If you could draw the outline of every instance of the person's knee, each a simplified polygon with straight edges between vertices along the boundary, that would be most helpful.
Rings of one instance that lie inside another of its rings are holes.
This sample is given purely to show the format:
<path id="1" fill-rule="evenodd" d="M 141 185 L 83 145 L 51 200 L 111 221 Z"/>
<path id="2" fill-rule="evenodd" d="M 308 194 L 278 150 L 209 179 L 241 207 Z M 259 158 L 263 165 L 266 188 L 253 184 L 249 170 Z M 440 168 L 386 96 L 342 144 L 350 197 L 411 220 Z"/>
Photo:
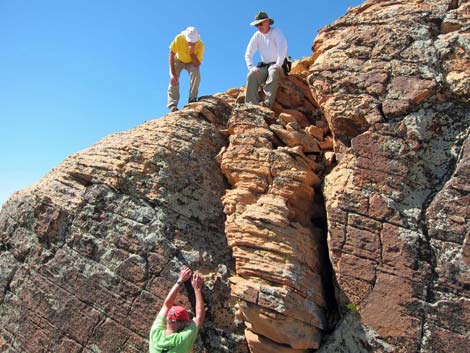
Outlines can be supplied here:
<path id="1" fill-rule="evenodd" d="M 258 84 L 259 80 L 258 76 L 256 71 L 249 71 L 248 75 L 247 73 L 247 79 L 246 77 L 247 83 L 255 84 Z"/>
<path id="2" fill-rule="evenodd" d="M 272 81 L 279 80 L 280 78 L 281 72 L 279 68 L 276 67 L 269 70 L 269 76 Z"/>
<path id="3" fill-rule="evenodd" d="M 195 66 L 194 64 L 190 64 L 190 65 L 187 69 L 188 72 L 194 74 L 199 74 L 200 72 L 199 66 Z"/>

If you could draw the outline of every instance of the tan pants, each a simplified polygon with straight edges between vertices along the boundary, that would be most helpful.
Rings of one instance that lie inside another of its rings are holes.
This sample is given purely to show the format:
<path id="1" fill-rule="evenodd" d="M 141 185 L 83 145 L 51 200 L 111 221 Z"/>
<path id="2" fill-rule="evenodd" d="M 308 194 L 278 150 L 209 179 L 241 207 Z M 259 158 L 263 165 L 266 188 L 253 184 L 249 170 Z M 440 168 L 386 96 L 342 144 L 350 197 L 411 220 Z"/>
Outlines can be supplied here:
<path id="1" fill-rule="evenodd" d="M 274 103 L 279 85 L 279 81 L 282 74 L 281 69 L 270 65 L 269 69 L 266 67 L 259 68 L 255 71 L 250 71 L 247 76 L 246 95 L 245 102 L 248 103 L 258 104 L 260 99 L 259 95 L 258 90 L 261 84 L 265 83 L 263 90 L 266 96 L 266 103 L 270 106 Z"/>
<path id="2" fill-rule="evenodd" d="M 179 82 L 179 78 L 182 70 L 186 70 L 189 74 L 190 80 L 190 86 L 189 99 L 197 98 L 198 94 L 198 89 L 200 81 L 200 71 L 198 67 L 191 63 L 184 63 L 175 58 L 174 64 L 175 66 L 175 73 L 177 78 Z M 167 108 L 177 107 L 179 100 L 180 96 L 179 89 L 179 83 L 177 85 L 172 85 L 170 80 L 168 91 L 168 101 Z M 170 77 L 171 75 L 171 68 L 170 70 Z"/>

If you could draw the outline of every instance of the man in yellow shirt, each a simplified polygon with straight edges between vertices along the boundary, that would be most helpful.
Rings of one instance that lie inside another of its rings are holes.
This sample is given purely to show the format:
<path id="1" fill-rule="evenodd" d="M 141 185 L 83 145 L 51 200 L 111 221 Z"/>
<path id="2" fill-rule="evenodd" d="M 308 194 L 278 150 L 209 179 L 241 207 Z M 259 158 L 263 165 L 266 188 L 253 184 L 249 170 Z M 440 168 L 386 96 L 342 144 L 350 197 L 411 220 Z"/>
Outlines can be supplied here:
<path id="1" fill-rule="evenodd" d="M 179 75 L 184 68 L 189 73 L 190 81 L 189 103 L 197 101 L 199 82 L 200 84 L 200 71 L 199 69 L 203 59 L 204 45 L 200 39 L 200 35 L 195 27 L 189 27 L 175 37 L 170 46 L 169 62 L 170 66 L 170 81 L 168 91 L 168 107 L 172 112 L 178 110 L 177 107 L 179 99 Z"/>

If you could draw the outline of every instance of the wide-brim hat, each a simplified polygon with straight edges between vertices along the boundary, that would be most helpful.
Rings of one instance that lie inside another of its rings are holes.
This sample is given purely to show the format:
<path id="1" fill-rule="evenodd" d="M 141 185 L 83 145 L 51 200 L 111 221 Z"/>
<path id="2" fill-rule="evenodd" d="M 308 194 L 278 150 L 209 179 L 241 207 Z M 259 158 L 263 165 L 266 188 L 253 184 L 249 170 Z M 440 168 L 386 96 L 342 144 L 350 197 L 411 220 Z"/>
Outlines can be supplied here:
<path id="1" fill-rule="evenodd" d="M 200 40 L 200 36 L 197 29 L 194 27 L 187 27 L 182 33 L 185 37 L 185 39 L 189 42 L 197 42 Z"/>
<path id="2" fill-rule="evenodd" d="M 274 20 L 270 18 L 269 17 L 267 13 L 263 12 L 258 12 L 255 17 L 255 19 L 254 21 L 250 23 L 250 25 L 255 26 L 263 22 L 268 19 L 269 19 L 271 26 L 274 22 Z"/>

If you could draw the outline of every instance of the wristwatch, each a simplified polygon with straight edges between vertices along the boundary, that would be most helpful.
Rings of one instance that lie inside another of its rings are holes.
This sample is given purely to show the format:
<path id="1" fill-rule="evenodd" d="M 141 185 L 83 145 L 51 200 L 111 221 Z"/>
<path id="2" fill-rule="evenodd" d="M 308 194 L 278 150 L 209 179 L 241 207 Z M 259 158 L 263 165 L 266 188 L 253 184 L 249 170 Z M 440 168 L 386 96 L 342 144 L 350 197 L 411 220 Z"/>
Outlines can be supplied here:
<path id="1" fill-rule="evenodd" d="M 183 281 L 177 280 L 176 284 L 179 286 L 182 286 L 183 285 Z"/>

